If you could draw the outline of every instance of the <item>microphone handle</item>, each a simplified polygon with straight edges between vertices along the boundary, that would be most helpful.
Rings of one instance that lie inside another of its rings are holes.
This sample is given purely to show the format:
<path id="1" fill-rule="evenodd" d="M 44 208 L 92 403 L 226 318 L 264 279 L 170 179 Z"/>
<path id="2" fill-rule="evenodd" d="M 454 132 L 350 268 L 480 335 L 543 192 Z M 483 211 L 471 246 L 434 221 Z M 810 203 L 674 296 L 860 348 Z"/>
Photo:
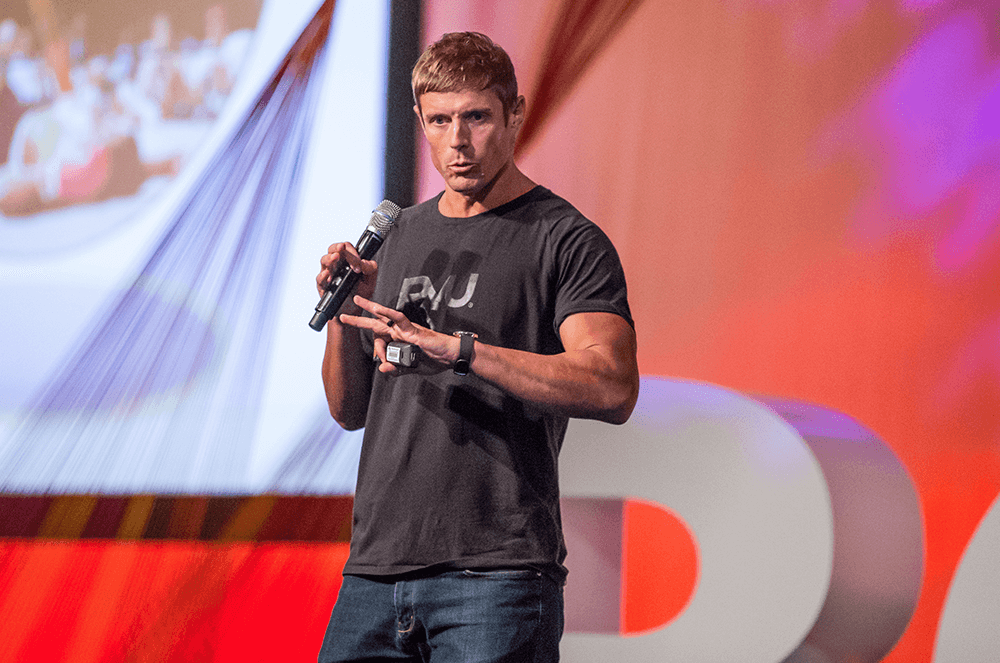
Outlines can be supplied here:
<path id="1" fill-rule="evenodd" d="M 337 274 L 331 281 L 328 288 L 317 305 L 314 314 L 308 325 L 316 331 L 321 331 L 327 322 L 335 315 L 354 288 L 360 277 L 358 273 L 351 271 L 345 262 L 338 266 Z"/>
<path id="2" fill-rule="evenodd" d="M 321 298 L 315 309 L 315 313 L 309 323 L 310 327 L 316 331 L 321 331 L 328 321 L 335 316 L 344 302 L 353 292 L 362 275 L 351 270 L 347 262 L 341 259 L 333 276 L 326 287 L 326 291 Z M 382 237 L 377 234 L 366 229 L 359 241 L 357 247 L 358 252 L 362 259 L 369 260 L 376 254 L 383 241 Z"/>

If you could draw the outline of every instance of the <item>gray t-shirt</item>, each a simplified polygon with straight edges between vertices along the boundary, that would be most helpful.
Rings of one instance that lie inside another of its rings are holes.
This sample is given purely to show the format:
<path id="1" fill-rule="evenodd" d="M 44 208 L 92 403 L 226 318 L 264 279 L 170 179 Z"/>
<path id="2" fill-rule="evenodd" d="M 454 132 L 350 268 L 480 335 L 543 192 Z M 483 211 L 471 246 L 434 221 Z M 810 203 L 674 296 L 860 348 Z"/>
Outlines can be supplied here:
<path id="1" fill-rule="evenodd" d="M 394 575 L 435 568 L 494 568 L 533 567 L 563 581 L 565 550 L 560 521 L 557 461 L 568 418 L 542 413 L 471 374 L 460 378 L 449 370 L 430 376 L 415 374 L 391 377 L 375 372 L 359 469 L 350 554 L 344 573 L 360 575 Z M 568 316 L 583 312 L 611 312 L 631 322 L 623 271 L 615 249 L 605 234 L 571 205 L 541 186 L 508 203 L 472 218 L 446 218 L 438 212 L 438 197 L 403 211 L 377 256 L 379 272 L 374 300 L 405 312 L 410 320 L 440 332 L 473 331 L 483 343 L 542 354 L 563 352 L 557 329 Z M 371 334 L 363 335 L 370 351 Z"/>

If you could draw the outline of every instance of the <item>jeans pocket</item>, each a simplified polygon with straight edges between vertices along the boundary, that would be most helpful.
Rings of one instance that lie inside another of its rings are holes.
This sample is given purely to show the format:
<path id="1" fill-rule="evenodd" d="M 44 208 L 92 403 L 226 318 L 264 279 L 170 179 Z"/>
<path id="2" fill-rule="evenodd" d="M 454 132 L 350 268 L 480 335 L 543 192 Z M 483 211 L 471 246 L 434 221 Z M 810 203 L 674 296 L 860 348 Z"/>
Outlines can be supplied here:
<path id="1" fill-rule="evenodd" d="M 461 573 L 466 577 L 479 577 L 489 579 L 515 580 L 522 579 L 535 579 L 541 576 L 541 572 L 531 569 L 500 569 L 482 570 L 466 569 Z"/>

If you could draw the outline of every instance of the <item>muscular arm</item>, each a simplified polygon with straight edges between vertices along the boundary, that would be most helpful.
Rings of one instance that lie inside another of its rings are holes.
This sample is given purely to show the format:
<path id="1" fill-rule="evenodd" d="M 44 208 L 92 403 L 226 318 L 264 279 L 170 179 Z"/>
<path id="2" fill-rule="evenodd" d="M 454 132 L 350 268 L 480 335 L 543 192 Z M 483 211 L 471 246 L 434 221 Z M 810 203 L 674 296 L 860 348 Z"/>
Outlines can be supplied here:
<path id="1" fill-rule="evenodd" d="M 366 418 L 372 380 L 372 359 L 363 351 L 357 330 L 342 324 L 335 318 L 327 324 L 327 339 L 322 367 L 323 382 L 330 413 L 340 426 L 347 430 L 355 430 L 364 426 Z"/>
<path id="2" fill-rule="evenodd" d="M 327 323 L 327 336 L 322 368 L 322 378 L 330 413 L 340 426 L 349 431 L 364 427 L 372 383 L 372 357 L 363 350 L 357 329 L 342 324 L 337 316 Z M 357 290 L 367 293 L 372 292 L 377 278 L 377 264 L 373 261 L 362 261 L 353 246 L 348 243 L 340 243 L 329 246 L 328 253 L 321 258 L 321 269 L 316 279 L 318 291 L 322 294 L 334 268 L 342 258 L 363 275 Z M 355 313 L 362 313 L 358 306 L 349 302 L 342 308 Z"/>
<path id="3" fill-rule="evenodd" d="M 638 395 L 639 380 L 636 362 L 636 345 L 634 331 L 624 319 L 614 313 L 576 313 L 565 320 L 559 330 L 565 352 L 554 355 L 539 355 L 522 351 L 476 343 L 471 368 L 472 372 L 515 396 L 544 410 L 572 417 L 596 419 L 616 424 L 624 423 L 630 416 Z"/>
<path id="4" fill-rule="evenodd" d="M 596 312 L 573 314 L 564 321 L 559 331 L 565 351 L 554 355 L 542 355 L 475 342 L 471 372 L 518 398 L 542 410 L 572 417 L 595 419 L 612 423 L 622 423 L 628 419 L 637 399 L 639 384 L 634 330 L 624 319 L 614 314 Z M 376 350 L 383 361 L 378 370 L 387 373 L 397 372 L 398 368 L 386 362 L 384 356 L 385 341 L 397 340 L 418 344 L 431 365 L 430 370 L 450 370 L 458 356 L 459 338 L 435 332 L 412 323 L 401 313 L 356 296 L 355 302 L 375 317 L 343 316 L 345 324 L 371 329 L 377 335 Z"/>

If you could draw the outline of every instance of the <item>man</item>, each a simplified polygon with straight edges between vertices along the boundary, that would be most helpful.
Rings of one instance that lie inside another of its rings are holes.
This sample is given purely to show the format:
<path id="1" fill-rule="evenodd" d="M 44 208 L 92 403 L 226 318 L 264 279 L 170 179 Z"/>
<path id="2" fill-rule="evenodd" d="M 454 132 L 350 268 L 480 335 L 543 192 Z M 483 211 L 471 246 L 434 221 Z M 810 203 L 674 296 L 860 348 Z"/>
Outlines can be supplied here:
<path id="1" fill-rule="evenodd" d="M 557 457 L 570 416 L 622 423 L 629 417 L 639 392 L 635 340 L 620 262 L 607 236 L 565 201 L 531 181 L 513 162 L 514 144 L 526 112 L 510 60 L 502 49 L 478 33 L 451 33 L 427 49 L 415 65 L 412 79 L 416 113 L 446 188 L 439 196 L 403 211 L 375 261 L 362 261 L 352 244 L 336 243 L 322 259 L 316 285 L 322 290 L 340 259 L 362 275 L 356 296 L 329 325 L 322 377 L 332 415 L 346 429 L 366 428 L 356 489 L 350 559 L 319 658 L 323 662 L 355 660 L 474 661 L 556 661 L 563 624 L 562 586 L 566 576 L 557 479 Z M 420 348 L 419 364 L 405 368 L 386 360 L 389 342 L 409 343 Z"/>

